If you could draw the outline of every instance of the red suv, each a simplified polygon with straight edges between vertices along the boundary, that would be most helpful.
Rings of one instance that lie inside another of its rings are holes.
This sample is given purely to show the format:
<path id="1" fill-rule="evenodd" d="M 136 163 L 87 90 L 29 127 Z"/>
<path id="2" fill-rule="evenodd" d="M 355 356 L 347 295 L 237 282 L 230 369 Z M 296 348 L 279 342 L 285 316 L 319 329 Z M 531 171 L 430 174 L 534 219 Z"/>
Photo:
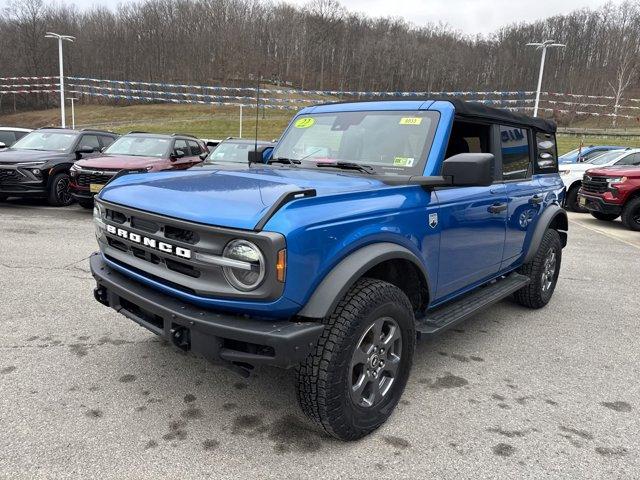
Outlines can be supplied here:
<path id="1" fill-rule="evenodd" d="M 156 171 L 178 169 L 187 169 L 201 162 L 208 153 L 207 147 L 202 141 L 192 136 L 175 134 L 171 135 L 153 134 L 138 132 L 132 132 L 121 137 L 104 150 L 101 156 L 79 161 L 74 164 L 70 171 L 71 180 L 70 187 L 71 194 L 83 208 L 93 208 L 93 196 L 100 191 L 107 182 L 120 171 Z"/>
<path id="2" fill-rule="evenodd" d="M 611 221 L 620 216 L 624 225 L 633 230 L 640 231 L 640 167 L 610 167 L 608 168 L 590 169 L 585 173 L 579 193 L 579 205 L 588 210 L 597 219 Z"/>

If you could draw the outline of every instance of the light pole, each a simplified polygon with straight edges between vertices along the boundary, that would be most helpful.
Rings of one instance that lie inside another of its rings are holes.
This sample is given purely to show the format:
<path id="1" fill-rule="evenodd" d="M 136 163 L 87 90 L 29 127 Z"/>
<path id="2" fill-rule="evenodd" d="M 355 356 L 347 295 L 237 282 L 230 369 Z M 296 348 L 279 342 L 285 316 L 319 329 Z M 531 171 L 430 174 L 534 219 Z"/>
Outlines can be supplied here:
<path id="1" fill-rule="evenodd" d="M 537 88 L 536 97 L 533 116 L 537 117 L 538 110 L 541 91 L 542 80 L 547 48 L 556 47 L 564 47 L 567 45 L 556 43 L 552 40 L 547 40 L 540 43 L 527 43 L 526 46 L 533 46 L 542 51 L 540 68 Z"/>
<path id="2" fill-rule="evenodd" d="M 61 118 L 61 124 L 62 128 L 66 128 L 65 115 L 64 83 L 63 60 L 63 51 L 62 44 L 63 40 L 71 42 L 75 41 L 75 37 L 67 35 L 61 35 L 56 33 L 50 32 L 46 32 L 45 38 L 53 38 L 58 40 L 59 64 L 60 88 L 60 96 Z"/>
<path id="3" fill-rule="evenodd" d="M 69 99 L 71 103 L 72 124 L 72 129 L 75 129 L 75 104 L 74 102 L 79 99 L 74 97 L 73 97 L 69 98 Z"/>

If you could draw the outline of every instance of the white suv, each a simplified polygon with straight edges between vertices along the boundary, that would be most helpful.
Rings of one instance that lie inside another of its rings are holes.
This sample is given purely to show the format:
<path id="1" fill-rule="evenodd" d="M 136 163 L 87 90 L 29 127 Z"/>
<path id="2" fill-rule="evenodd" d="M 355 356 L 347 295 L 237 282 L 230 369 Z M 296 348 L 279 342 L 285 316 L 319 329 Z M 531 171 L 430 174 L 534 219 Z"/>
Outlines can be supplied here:
<path id="1" fill-rule="evenodd" d="M 588 169 L 599 167 L 632 165 L 640 165 L 640 148 L 635 149 L 615 150 L 607 152 L 590 159 L 587 162 L 561 165 L 559 172 L 567 191 L 565 205 L 567 209 L 578 212 L 588 212 L 578 205 L 577 194 L 581 186 L 583 176 Z"/>

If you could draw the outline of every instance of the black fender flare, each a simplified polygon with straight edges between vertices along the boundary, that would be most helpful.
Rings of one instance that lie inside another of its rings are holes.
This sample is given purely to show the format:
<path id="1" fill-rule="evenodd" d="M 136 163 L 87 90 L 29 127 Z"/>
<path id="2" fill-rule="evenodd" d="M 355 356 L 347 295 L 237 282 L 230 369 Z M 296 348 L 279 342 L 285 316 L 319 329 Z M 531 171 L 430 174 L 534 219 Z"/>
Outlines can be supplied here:
<path id="1" fill-rule="evenodd" d="M 551 204 L 545 208 L 538 221 L 530 241 L 529 246 L 525 255 L 523 263 L 527 263 L 532 260 L 538 250 L 543 238 L 544 234 L 548 228 L 552 227 L 558 231 L 564 248 L 567 243 L 568 218 L 566 211 L 557 204 Z"/>
<path id="2" fill-rule="evenodd" d="M 407 260 L 414 264 L 423 275 L 430 296 L 431 284 L 425 267 L 417 255 L 401 245 L 389 242 L 380 242 L 365 246 L 351 253 L 332 268 L 316 288 L 313 294 L 297 316 L 316 319 L 324 318 L 332 312 L 340 301 L 357 280 L 363 276 L 368 270 L 385 261 L 398 259 Z"/>
<path id="3" fill-rule="evenodd" d="M 47 189 L 49 188 L 52 177 L 58 173 L 65 172 L 69 172 L 70 168 L 73 166 L 74 162 L 65 162 L 54 165 L 47 170 Z"/>

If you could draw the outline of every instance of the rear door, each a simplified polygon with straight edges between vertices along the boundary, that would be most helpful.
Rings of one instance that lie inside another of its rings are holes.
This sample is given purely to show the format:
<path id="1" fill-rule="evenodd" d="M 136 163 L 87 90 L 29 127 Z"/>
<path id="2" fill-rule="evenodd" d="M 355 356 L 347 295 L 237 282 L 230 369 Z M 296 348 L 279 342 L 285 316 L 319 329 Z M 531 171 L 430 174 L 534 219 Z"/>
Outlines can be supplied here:
<path id="1" fill-rule="evenodd" d="M 501 125 L 500 128 L 502 179 L 504 183 L 508 200 L 506 235 L 503 258 L 504 262 L 503 269 L 524 252 L 525 239 L 535 226 L 543 205 L 543 196 L 541 184 L 533 174 L 533 158 L 534 154 L 533 141 L 533 132 L 529 129 L 516 126 Z"/>
<path id="2" fill-rule="evenodd" d="M 171 162 L 174 169 L 186 169 L 190 167 L 193 163 L 191 151 L 186 139 L 176 139 L 174 142 L 173 152 L 175 156 L 175 161 Z"/>

